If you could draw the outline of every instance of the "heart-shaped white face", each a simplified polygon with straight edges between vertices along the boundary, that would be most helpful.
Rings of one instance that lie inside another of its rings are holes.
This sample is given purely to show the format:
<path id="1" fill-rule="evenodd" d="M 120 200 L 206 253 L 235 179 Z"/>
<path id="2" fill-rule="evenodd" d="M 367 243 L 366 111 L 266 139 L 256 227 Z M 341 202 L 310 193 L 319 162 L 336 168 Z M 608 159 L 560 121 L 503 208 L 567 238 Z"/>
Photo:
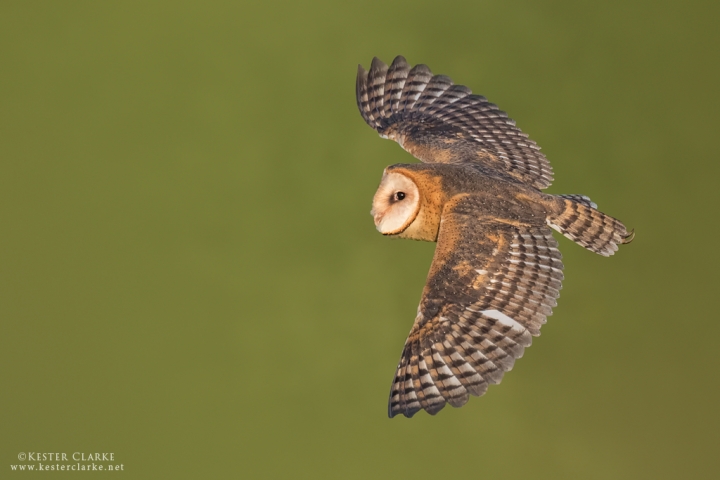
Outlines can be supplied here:
<path id="1" fill-rule="evenodd" d="M 402 232 L 411 224 L 418 214 L 420 203 L 420 196 L 416 184 L 409 178 L 399 173 L 390 172 L 384 174 L 373 200 L 373 206 L 371 211 L 377 230 L 386 235 L 398 234 Z"/>

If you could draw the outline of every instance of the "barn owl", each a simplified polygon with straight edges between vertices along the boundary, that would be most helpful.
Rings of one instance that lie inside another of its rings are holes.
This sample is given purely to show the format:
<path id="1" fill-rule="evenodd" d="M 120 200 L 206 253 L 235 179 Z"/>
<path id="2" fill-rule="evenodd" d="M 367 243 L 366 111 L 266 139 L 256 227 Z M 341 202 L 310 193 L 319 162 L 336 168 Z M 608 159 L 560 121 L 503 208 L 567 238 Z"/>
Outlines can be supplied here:
<path id="1" fill-rule="evenodd" d="M 405 344 L 392 385 L 388 408 L 390 418 L 400 413 L 409 418 L 422 409 L 434 415 L 447 404 L 459 408 L 473 395 L 483 395 L 490 384 L 497 384 L 527 348 L 555 307 L 563 277 L 561 256 L 551 228 L 598 255 L 609 256 L 635 236 L 621 222 L 597 210 L 597 205 L 583 195 L 553 195 L 541 193 L 553 180 L 552 168 L 538 146 L 498 107 L 442 75 L 433 75 L 427 66 L 420 64 L 411 69 L 403 57 L 398 55 L 389 67 L 375 57 L 368 72 L 359 65 L 356 84 L 357 104 L 363 119 L 384 138 L 393 140 L 423 163 L 391 165 L 385 169 L 370 210 L 377 230 L 384 235 L 437 243 L 416 318 Z"/>

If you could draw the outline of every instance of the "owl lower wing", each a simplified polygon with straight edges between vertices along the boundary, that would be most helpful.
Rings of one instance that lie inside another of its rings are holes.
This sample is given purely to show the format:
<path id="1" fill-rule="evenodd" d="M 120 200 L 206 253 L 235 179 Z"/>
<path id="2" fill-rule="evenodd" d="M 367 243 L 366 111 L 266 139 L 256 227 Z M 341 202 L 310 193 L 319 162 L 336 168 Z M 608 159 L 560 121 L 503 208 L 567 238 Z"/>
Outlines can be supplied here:
<path id="1" fill-rule="evenodd" d="M 563 277 L 561 255 L 548 226 L 479 216 L 470 201 L 462 201 L 444 211 L 435 254 L 415 321 L 405 345 L 393 383 L 389 403 L 389 417 L 401 414 L 410 417 L 423 408 L 430 414 L 438 413 L 447 403 L 455 407 L 464 406 L 470 395 L 483 396 L 490 383 L 497 384 L 530 344 L 532 336 L 537 336 L 556 303 Z"/>
<path id="2" fill-rule="evenodd" d="M 482 96 L 473 94 L 468 87 L 453 84 L 449 77 L 433 74 L 426 65 L 417 65 L 411 69 L 403 57 L 397 56 L 390 67 L 374 57 L 369 73 L 359 66 L 356 85 L 357 105 L 364 120 L 383 137 L 395 140 L 407 151 L 423 162 L 440 163 L 471 163 L 489 173 L 496 172 L 542 189 L 550 185 L 553 179 L 552 167 L 534 142 L 527 137 L 503 111 Z"/>

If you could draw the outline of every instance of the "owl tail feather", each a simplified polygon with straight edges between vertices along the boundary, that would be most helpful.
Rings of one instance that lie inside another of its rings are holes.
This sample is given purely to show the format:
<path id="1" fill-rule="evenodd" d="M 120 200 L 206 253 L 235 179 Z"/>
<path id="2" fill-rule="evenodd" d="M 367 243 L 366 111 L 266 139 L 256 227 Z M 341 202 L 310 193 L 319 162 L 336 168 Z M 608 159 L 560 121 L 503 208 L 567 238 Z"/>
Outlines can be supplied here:
<path id="1" fill-rule="evenodd" d="M 559 214 L 551 215 L 547 220 L 548 225 L 570 239 L 589 250 L 604 256 L 613 255 L 618 249 L 618 245 L 629 243 L 634 239 L 634 231 L 628 232 L 625 226 L 618 220 L 597 210 L 597 205 L 591 201 L 588 197 L 580 195 L 559 195 L 564 205 Z"/>

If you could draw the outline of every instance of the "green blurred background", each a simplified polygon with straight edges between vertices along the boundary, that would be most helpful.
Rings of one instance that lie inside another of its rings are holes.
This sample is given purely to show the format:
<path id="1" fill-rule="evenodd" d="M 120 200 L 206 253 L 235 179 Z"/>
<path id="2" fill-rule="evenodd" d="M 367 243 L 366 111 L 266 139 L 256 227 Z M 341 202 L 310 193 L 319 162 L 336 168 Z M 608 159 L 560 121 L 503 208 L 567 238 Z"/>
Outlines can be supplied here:
<path id="1" fill-rule="evenodd" d="M 527 478 L 560 479 L 717 478 L 720 417 L 719 318 L 711 300 L 718 295 L 718 138 L 720 102 L 718 2 L 647 1 L 441 2 L 417 1 L 356 3 L 149 2 L 0 2 L 0 409 L 0 470 L 3 478 L 32 478 L 28 473 L 7 473 L 20 452 L 114 452 L 125 478 Z M 449 76 L 500 105 L 544 150 L 557 172 L 551 193 L 583 193 L 638 232 L 636 241 L 608 260 L 560 239 L 567 276 L 556 313 L 504 382 L 459 410 L 448 407 L 435 417 L 386 418 L 386 403 L 395 366 L 413 319 L 435 245 L 386 239 L 375 231 L 368 209 L 385 165 L 412 161 L 395 143 L 380 140 L 356 112 L 354 93 L 356 68 L 377 56 L 389 63 L 397 53 Z"/>

